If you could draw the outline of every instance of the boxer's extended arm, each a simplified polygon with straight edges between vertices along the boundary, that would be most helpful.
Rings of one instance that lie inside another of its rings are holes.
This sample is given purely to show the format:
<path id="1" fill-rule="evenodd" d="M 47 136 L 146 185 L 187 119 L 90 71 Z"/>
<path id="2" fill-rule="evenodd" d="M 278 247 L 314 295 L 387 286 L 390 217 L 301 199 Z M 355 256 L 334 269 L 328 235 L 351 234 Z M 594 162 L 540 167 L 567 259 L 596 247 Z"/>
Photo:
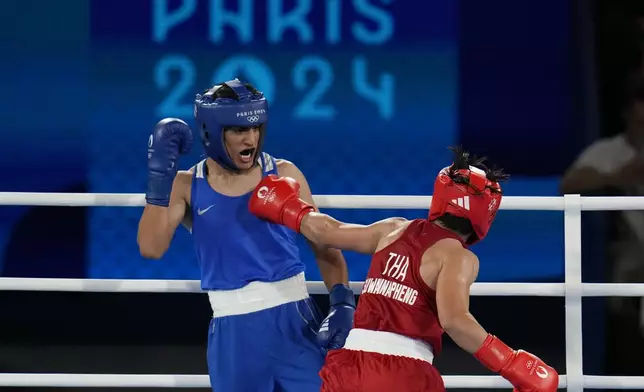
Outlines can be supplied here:
<path id="1" fill-rule="evenodd" d="M 316 212 L 312 212 L 305 216 L 302 220 L 300 227 L 301 232 L 311 241 L 320 245 L 330 247 L 353 251 L 365 254 L 373 254 L 376 250 L 381 239 L 399 227 L 405 220 L 402 218 L 388 218 L 369 225 L 352 224 L 339 221 L 326 214 Z"/>
<path id="2" fill-rule="evenodd" d="M 444 260 L 436 281 L 436 298 L 439 320 L 444 330 L 458 346 L 470 353 L 474 353 L 483 343 L 487 336 L 487 332 L 481 327 L 469 311 L 469 305 L 470 287 L 477 277 L 479 264 L 478 259 L 472 252 L 463 248 L 460 242 L 446 238 L 439 244 L 441 249 L 439 256 Z M 430 286 L 431 276 L 423 277 Z M 421 275 L 425 275 L 424 270 L 421 265 Z"/>
<path id="3" fill-rule="evenodd" d="M 187 202 L 192 178 L 192 173 L 189 171 L 180 171 L 174 179 L 168 207 L 147 204 L 140 219 L 138 230 L 137 241 L 141 255 L 144 257 L 152 259 L 158 259 L 162 257 L 168 249 L 175 232 L 180 223 L 189 217 L 186 213 L 189 207 Z"/>
<path id="4" fill-rule="evenodd" d="M 348 285 L 348 272 L 345 260 L 340 250 L 315 243 L 307 238 L 307 240 L 315 257 L 321 275 L 326 287 L 330 291 L 337 284 L 343 284 Z M 300 184 L 299 197 L 317 211 L 319 211 L 313 199 L 309 184 L 302 172 L 291 162 L 284 160 L 278 160 L 278 168 L 280 175 L 288 176 L 296 180 Z"/>

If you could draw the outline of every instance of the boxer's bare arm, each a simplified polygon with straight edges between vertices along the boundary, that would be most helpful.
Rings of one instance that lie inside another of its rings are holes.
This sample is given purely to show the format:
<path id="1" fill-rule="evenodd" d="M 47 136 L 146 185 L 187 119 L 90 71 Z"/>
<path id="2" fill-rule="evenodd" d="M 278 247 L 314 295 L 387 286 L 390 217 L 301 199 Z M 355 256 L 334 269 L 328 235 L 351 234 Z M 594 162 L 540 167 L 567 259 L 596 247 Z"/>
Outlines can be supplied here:
<path id="1" fill-rule="evenodd" d="M 403 218 L 388 218 L 369 225 L 364 225 L 345 223 L 337 220 L 326 214 L 313 212 L 303 218 L 300 228 L 301 232 L 310 240 L 315 243 L 330 247 L 353 251 L 365 254 L 372 254 L 376 251 L 381 240 L 390 233 L 396 230 L 405 224 L 407 220 Z"/>
<path id="2" fill-rule="evenodd" d="M 470 251 L 463 248 L 461 243 L 452 239 L 445 239 L 436 244 L 435 249 L 425 253 L 421 267 L 421 275 L 428 285 L 436 289 L 436 300 L 439 320 L 443 328 L 456 344 L 469 353 L 473 353 L 480 348 L 488 335 L 484 328 L 478 323 L 469 310 L 470 287 L 474 282 L 478 274 L 479 264 L 478 258 Z M 437 260 L 441 263 L 437 273 L 432 272 L 431 263 L 436 264 Z"/>
<path id="3" fill-rule="evenodd" d="M 192 176 L 191 171 L 179 171 L 173 182 L 173 186 L 168 207 L 164 207 L 152 205 L 146 205 L 140 220 L 138 230 L 137 241 L 141 255 L 144 257 L 152 259 L 158 259 L 162 257 L 168 249 L 175 232 L 180 223 L 190 225 L 189 205 Z"/>

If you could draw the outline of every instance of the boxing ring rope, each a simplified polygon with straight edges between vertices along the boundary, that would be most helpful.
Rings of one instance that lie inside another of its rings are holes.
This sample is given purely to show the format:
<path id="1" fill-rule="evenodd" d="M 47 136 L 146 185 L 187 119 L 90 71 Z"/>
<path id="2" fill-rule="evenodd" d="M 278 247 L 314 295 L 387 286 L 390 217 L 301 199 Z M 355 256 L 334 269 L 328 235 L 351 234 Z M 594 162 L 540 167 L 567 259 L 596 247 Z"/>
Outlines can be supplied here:
<path id="1" fill-rule="evenodd" d="M 566 374 L 560 376 L 560 387 L 576 392 L 586 389 L 644 389 L 644 377 L 591 376 L 583 374 L 582 349 L 582 297 L 593 296 L 609 296 L 644 297 L 644 284 L 590 284 L 581 282 L 581 211 L 633 210 L 644 210 L 644 197 L 582 197 L 578 195 L 566 195 L 562 197 L 504 197 L 500 208 L 511 210 L 551 210 L 564 212 L 565 260 L 565 283 L 475 283 L 471 295 L 500 296 L 561 296 L 565 297 L 566 321 Z M 124 387 L 207 388 L 209 383 L 207 375 L 46 374 L 25 373 L 0 373 L 0 386 L 39 387 Z M 0 290 L 27 291 L 117 292 L 192 293 L 201 292 L 198 281 L 172 280 L 53 279 L 29 278 L 0 278 Z M 0 192 L 0 205 L 90 207 L 140 207 L 145 205 L 144 194 L 108 194 Z M 313 197 L 320 208 L 385 209 L 426 209 L 432 198 L 428 196 L 319 195 Z M 511 388 L 510 383 L 498 376 L 443 376 L 447 388 Z M 311 294 L 327 293 L 322 282 L 308 282 L 307 286 Z M 351 282 L 354 292 L 360 293 L 363 282 Z"/>

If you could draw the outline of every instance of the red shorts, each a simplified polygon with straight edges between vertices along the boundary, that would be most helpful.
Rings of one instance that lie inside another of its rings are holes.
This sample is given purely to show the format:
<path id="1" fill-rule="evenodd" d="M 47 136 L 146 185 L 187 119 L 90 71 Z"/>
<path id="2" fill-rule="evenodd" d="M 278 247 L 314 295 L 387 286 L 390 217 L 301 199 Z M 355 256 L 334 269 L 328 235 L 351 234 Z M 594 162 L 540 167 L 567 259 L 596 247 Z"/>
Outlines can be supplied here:
<path id="1" fill-rule="evenodd" d="M 398 356 L 344 349 L 330 351 L 327 355 L 325 364 L 320 372 L 323 384 L 320 392 L 444 392 L 445 388 L 442 378 L 436 368 L 426 361 Z"/>

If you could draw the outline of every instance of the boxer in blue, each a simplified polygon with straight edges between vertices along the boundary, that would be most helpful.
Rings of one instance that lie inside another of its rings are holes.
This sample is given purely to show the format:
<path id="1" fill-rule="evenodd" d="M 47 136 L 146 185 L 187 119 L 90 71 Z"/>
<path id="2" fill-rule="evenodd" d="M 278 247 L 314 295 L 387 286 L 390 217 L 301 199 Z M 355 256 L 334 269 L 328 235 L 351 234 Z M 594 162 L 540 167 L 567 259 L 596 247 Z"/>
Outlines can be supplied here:
<path id="1" fill-rule="evenodd" d="M 207 358 L 211 385 L 216 392 L 260 392 L 264 391 L 319 392 L 321 385 L 319 374 L 327 350 L 342 347 L 353 322 L 355 299 L 349 286 L 346 264 L 339 250 L 326 248 L 310 243 L 326 285 L 330 292 L 330 312 L 323 321 L 307 291 L 302 262 L 296 244 L 296 231 L 254 217 L 248 210 L 250 196 L 263 177 L 271 174 L 293 177 L 301 184 L 300 197 L 313 205 L 312 195 L 305 178 L 295 165 L 285 160 L 277 159 L 262 151 L 269 111 L 265 97 L 251 85 L 235 79 L 215 86 L 196 96 L 194 107 L 195 123 L 207 157 L 188 171 L 177 171 L 177 162 L 180 155 L 188 152 L 192 143 L 192 132 L 186 122 L 172 118 L 164 119 L 157 124 L 148 141 L 148 182 L 145 207 L 139 223 L 138 242 L 141 254 L 148 258 L 160 258 L 166 251 L 179 224 L 186 226 L 191 232 L 201 273 L 201 286 L 208 294 L 213 313 L 208 332 Z"/>

